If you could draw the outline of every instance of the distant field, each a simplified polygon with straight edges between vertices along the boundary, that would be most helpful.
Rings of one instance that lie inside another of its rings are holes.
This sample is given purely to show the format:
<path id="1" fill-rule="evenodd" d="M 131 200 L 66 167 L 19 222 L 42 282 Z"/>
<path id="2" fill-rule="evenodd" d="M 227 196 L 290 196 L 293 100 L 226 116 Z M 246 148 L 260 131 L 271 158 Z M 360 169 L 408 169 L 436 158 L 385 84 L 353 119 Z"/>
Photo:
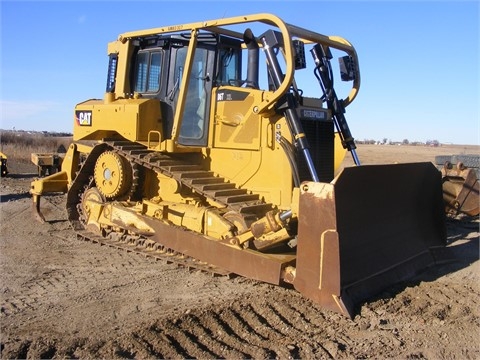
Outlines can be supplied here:
<path id="1" fill-rule="evenodd" d="M 30 162 L 31 160 L 31 153 L 47 153 L 58 152 L 59 147 L 63 146 L 67 149 L 72 140 L 72 137 L 46 136 L 40 133 L 34 134 L 6 132 L 0 134 L 0 151 L 6 155 L 9 161 Z"/>
<path id="2" fill-rule="evenodd" d="M 480 145 L 443 145 L 436 147 L 419 145 L 415 146 L 411 145 L 369 145 L 361 144 L 357 146 L 357 153 L 362 165 L 375 164 L 386 164 L 412 162 L 435 162 L 435 156 L 442 155 L 473 154 L 480 154 Z M 342 166 L 350 166 L 354 164 L 351 156 L 347 153 Z"/>
<path id="3" fill-rule="evenodd" d="M 381 145 L 357 144 L 357 153 L 363 165 L 372 164 L 384 164 L 400 162 L 416 162 L 429 161 L 434 162 L 435 156 L 440 155 L 471 154 L 480 154 L 480 145 L 441 145 L 436 147 L 423 145 Z M 40 134 L 31 134 L 23 133 L 19 136 L 12 133 L 9 132 L 0 134 L 0 149 L 10 160 L 14 160 L 22 162 L 30 162 L 31 153 L 42 153 L 57 152 L 58 148 L 62 145 L 67 149 L 72 140 L 72 137 L 46 136 Z M 351 156 L 347 153 L 342 166 L 350 166 L 354 164 Z"/>

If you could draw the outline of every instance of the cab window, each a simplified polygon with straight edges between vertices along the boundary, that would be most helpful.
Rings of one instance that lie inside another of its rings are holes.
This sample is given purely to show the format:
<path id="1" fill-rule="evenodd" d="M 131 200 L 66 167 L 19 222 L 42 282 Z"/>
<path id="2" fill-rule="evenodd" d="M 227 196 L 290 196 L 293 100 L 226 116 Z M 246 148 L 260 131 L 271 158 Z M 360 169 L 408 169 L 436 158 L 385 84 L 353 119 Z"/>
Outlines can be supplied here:
<path id="1" fill-rule="evenodd" d="M 160 51 L 153 52 L 149 51 L 139 52 L 136 58 L 134 90 L 135 92 L 144 93 L 154 93 L 159 91 L 160 85 L 160 78 L 162 54 Z"/>
<path id="2" fill-rule="evenodd" d="M 225 85 L 238 86 L 241 82 L 241 54 L 239 49 L 231 48 L 222 48 L 220 51 L 220 58 L 219 69 L 216 81 L 216 86 L 227 86 Z"/>

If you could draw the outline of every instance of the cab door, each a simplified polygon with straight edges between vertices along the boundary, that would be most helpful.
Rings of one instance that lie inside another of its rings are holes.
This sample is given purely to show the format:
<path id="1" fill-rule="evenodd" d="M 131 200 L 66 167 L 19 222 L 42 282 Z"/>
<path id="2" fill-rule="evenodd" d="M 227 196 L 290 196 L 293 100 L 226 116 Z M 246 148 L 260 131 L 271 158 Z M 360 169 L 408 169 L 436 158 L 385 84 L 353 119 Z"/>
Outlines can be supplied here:
<path id="1" fill-rule="evenodd" d="M 189 79 L 185 106 L 178 141 L 180 145 L 199 146 L 207 146 L 208 135 L 210 103 L 212 88 L 212 76 L 214 69 L 215 49 L 200 45 L 195 50 L 194 58 Z M 187 51 L 187 46 L 177 50 L 174 73 L 175 83 L 180 84 L 183 76 L 183 72 Z"/>

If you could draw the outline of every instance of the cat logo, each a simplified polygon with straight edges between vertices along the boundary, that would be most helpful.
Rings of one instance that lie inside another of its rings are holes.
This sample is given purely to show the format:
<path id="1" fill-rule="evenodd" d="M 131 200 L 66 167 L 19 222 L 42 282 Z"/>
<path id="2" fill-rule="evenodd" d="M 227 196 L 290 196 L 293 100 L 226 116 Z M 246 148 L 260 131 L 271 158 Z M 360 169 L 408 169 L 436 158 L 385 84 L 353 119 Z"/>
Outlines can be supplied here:
<path id="1" fill-rule="evenodd" d="M 81 111 L 77 110 L 76 112 L 75 110 L 75 115 L 76 123 L 80 126 L 91 126 L 92 124 L 92 111 Z"/>

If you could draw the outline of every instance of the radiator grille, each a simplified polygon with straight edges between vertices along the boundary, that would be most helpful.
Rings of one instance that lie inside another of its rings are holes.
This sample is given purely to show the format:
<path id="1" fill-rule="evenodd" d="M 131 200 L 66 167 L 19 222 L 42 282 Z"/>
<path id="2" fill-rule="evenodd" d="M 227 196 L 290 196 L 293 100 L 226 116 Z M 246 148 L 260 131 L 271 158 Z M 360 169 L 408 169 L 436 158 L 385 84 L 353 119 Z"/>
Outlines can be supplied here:
<path id="1" fill-rule="evenodd" d="M 310 146 L 310 150 L 313 162 L 314 162 L 318 177 L 321 182 L 330 182 L 334 176 L 334 125 L 332 121 L 301 120 L 302 125 Z M 301 181 L 310 181 L 312 180 L 303 154 L 297 154 L 299 171 Z"/>

